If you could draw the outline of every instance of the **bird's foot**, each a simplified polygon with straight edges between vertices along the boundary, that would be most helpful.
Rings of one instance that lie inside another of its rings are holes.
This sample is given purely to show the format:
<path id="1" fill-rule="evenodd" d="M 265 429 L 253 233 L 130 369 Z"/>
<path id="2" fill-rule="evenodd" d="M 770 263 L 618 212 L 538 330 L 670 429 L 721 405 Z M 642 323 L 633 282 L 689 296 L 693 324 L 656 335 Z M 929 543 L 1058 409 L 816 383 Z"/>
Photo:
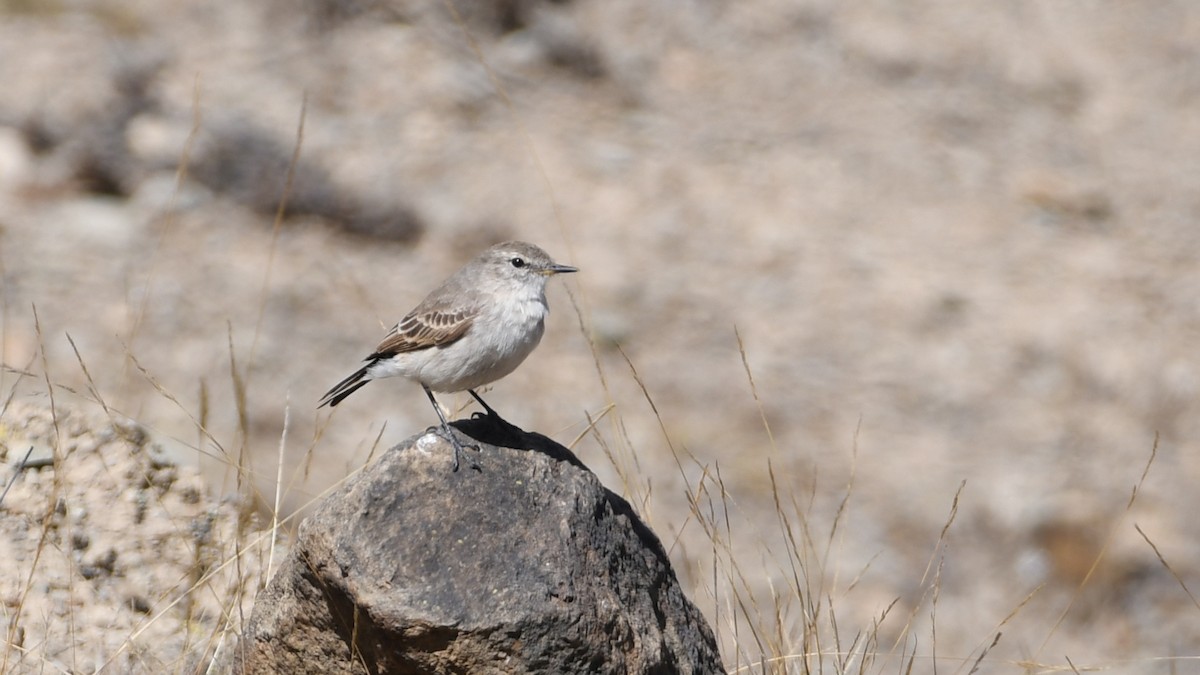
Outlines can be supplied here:
<path id="1" fill-rule="evenodd" d="M 482 413 L 477 412 L 472 414 L 472 419 L 490 418 L 507 424 L 508 423 L 473 390 L 468 390 L 468 392 L 479 404 L 486 411 Z"/>
<path id="2" fill-rule="evenodd" d="M 493 411 L 489 412 L 476 412 L 471 415 L 471 420 L 484 420 L 490 423 L 494 428 L 499 429 L 506 434 L 520 436 L 525 434 L 524 430 L 509 422 Z"/>
<path id="3" fill-rule="evenodd" d="M 452 471 L 457 472 L 460 468 L 465 449 L 468 448 L 480 453 L 480 449 L 477 445 L 467 444 L 462 444 L 454 433 L 448 426 L 443 427 L 441 426 L 432 426 L 427 429 L 427 433 L 434 433 L 439 435 L 451 443 L 454 449 L 454 463 Z M 481 472 L 481 468 L 475 460 L 469 456 L 466 457 L 469 468 Z"/>
<path id="4" fill-rule="evenodd" d="M 502 417 L 492 408 L 472 389 L 467 392 L 483 407 L 485 412 L 475 412 L 471 415 L 471 419 L 476 420 L 488 420 L 498 427 L 503 429 L 510 434 L 525 434 L 524 430 L 509 422 Z"/>

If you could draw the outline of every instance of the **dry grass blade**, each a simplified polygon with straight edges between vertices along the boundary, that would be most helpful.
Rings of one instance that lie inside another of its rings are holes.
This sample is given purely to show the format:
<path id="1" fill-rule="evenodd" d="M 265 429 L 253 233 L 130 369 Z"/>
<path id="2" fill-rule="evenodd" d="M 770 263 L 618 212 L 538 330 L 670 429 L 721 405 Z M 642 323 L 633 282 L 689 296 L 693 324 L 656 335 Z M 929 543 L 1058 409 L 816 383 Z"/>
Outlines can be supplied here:
<path id="1" fill-rule="evenodd" d="M 968 675 L 975 675 L 978 671 L 988 652 L 997 645 L 1002 635 L 1002 633 L 997 632 L 991 643 L 981 651 L 979 655 L 974 662 L 971 669 L 968 673 Z"/>
<path id="2" fill-rule="evenodd" d="M 249 436 L 249 410 L 247 400 L 247 387 L 241 371 L 238 366 L 234 344 L 232 323 L 227 323 L 227 344 L 229 352 L 229 366 L 231 381 L 233 388 L 235 407 L 237 412 L 238 428 L 241 440 L 239 454 L 239 467 L 245 459 L 246 442 Z"/>
<path id="3" fill-rule="evenodd" d="M 62 447 L 62 438 L 53 385 L 50 378 L 48 359 L 40 320 L 35 303 L 32 308 L 38 345 L 38 351 L 42 365 L 42 373 L 46 386 L 55 435 L 55 442 L 53 452 L 56 479 L 54 483 L 58 484 L 61 473 L 59 466 L 62 459 L 61 455 Z"/>
<path id="4" fill-rule="evenodd" d="M 1126 506 L 1126 511 L 1132 508 L 1142 486 L 1143 485 L 1156 458 L 1159 444 L 1159 436 L 1156 432 L 1150 453 L 1141 475 L 1131 491 L 1130 498 Z"/>
<path id="5" fill-rule="evenodd" d="M 585 337 L 590 349 L 595 369 L 605 395 L 608 407 L 615 405 L 603 367 L 598 348 L 589 331 L 585 319 L 585 313 L 570 286 L 564 286 L 577 318 L 579 330 Z"/>
<path id="6" fill-rule="evenodd" d="M 938 563 L 934 575 L 930 608 L 931 662 L 934 675 L 938 674 L 938 665 L 937 612 L 941 591 L 941 581 L 945 560 L 945 549 L 943 546 L 938 557 Z"/>
<path id="7" fill-rule="evenodd" d="M 729 504 L 731 497 L 727 489 L 721 472 L 719 463 L 714 463 L 717 482 L 720 489 L 720 498 L 722 519 L 724 527 L 724 541 L 732 543 L 733 538 L 733 531 L 729 515 Z M 713 539 L 713 567 L 714 611 L 714 624 L 720 625 L 719 605 L 717 591 L 719 587 L 717 579 L 718 575 L 717 565 L 718 555 L 717 542 Z M 734 641 L 739 633 L 736 629 L 737 624 L 736 619 L 733 623 L 735 627 Z M 736 563 L 732 563 L 732 557 L 727 550 L 726 555 L 729 555 L 731 565 Z M 777 623 L 782 626 L 782 621 Z"/>
<path id="8" fill-rule="evenodd" d="M 96 402 L 98 402 L 107 415 L 111 418 L 112 414 L 111 410 L 99 392 L 94 380 L 86 365 L 86 364 L 79 351 L 76 344 L 70 334 L 66 332 L 66 337 L 70 345 L 84 375 L 88 386 L 88 390 L 91 394 Z"/>
<path id="9" fill-rule="evenodd" d="M 1008 624 L 1045 586 L 1045 584 L 1041 584 L 1036 587 L 1028 594 L 992 629 L 997 633 L 990 646 L 977 646 L 976 649 L 981 649 L 981 655 L 976 662 L 978 663 L 985 653 L 995 646 L 1001 634 L 1000 629 Z M 960 672 L 961 668 L 955 672 Z"/>
<path id="10" fill-rule="evenodd" d="M 692 514 L 710 539 L 714 553 L 714 564 L 722 563 L 730 590 L 728 600 L 730 611 L 741 615 L 741 621 L 731 613 L 727 621 L 731 625 L 735 636 L 736 658 L 739 664 L 744 656 L 749 667 L 766 663 L 762 655 L 782 652 L 785 640 L 782 634 L 773 636 L 770 628 L 762 625 L 759 619 L 766 615 L 755 594 L 732 544 L 732 522 L 729 518 L 729 505 L 732 501 L 732 497 L 724 486 L 723 478 L 716 476 L 715 480 L 719 489 L 717 499 L 709 488 L 710 476 L 706 471 L 701 480 Z M 743 623 L 749 628 L 760 658 L 752 659 L 743 652 L 745 646 L 740 638 L 739 626 Z M 702 496 L 708 505 L 707 518 L 699 505 Z M 745 668 L 737 664 L 730 672 L 737 672 Z M 716 589 L 720 587 L 719 583 L 714 577 L 714 599 Z M 719 500 L 721 507 L 719 511 L 716 507 Z"/>
<path id="11" fill-rule="evenodd" d="M 1107 554 L 1122 521 L 1128 514 L 1134 505 L 1143 485 L 1156 458 L 1159 440 L 1156 433 L 1148 459 L 1138 480 L 1131 490 L 1130 496 L 1125 509 L 1121 516 L 1114 521 L 1087 572 L 1079 583 L 1067 604 L 1059 615 L 1037 650 L 1030 659 L 1036 661 L 1049 642 L 1052 636 L 1056 633 L 1078 601 L 1084 589 L 1093 577 L 1101 562 Z"/>
<path id="12" fill-rule="evenodd" d="M 3 372 L 11 372 L 17 374 L 17 378 L 13 383 L 5 399 L 3 406 L 0 406 L 0 414 L 6 413 L 15 397 L 17 392 L 17 388 L 22 379 L 33 376 L 31 368 L 38 355 L 34 354 L 26 364 L 23 369 L 17 369 L 7 366 L 3 366 Z"/>
<path id="13" fill-rule="evenodd" d="M 680 459 L 678 452 L 657 406 L 636 368 L 626 353 L 618 345 L 617 350 L 625 361 L 642 393 L 644 398 L 650 406 L 667 445 L 675 462 L 689 494 L 695 492 Z M 694 457 L 690 457 L 699 467 L 700 465 Z"/>
<path id="14" fill-rule="evenodd" d="M 615 404 L 610 403 L 604 406 L 595 417 L 586 411 L 585 412 L 587 423 L 584 427 L 566 446 L 570 449 L 575 449 L 579 442 L 586 436 L 592 433 L 597 424 L 616 408 Z"/>
<path id="15" fill-rule="evenodd" d="M 768 459 L 767 466 L 776 513 L 781 532 L 788 547 L 788 563 L 790 567 L 792 587 L 796 596 L 800 601 L 802 610 L 806 609 L 803 599 L 814 596 L 814 590 L 811 586 L 811 579 L 805 563 L 807 559 L 797 542 L 791 520 L 785 515 L 780 496 L 780 491 L 772 461 Z M 816 621 L 816 617 L 806 612 L 805 620 L 808 625 Z M 801 520 L 803 525 L 804 521 L 802 513 L 797 513 Z M 801 579 L 803 571 L 803 583 Z"/>
<path id="16" fill-rule="evenodd" d="M 1162 565 L 1172 576 L 1177 582 L 1195 606 L 1200 610 L 1200 602 L 1190 590 L 1180 575 L 1172 568 L 1158 548 L 1143 530 L 1135 523 L 1134 528 L 1143 538 L 1151 548 Z"/>
<path id="17" fill-rule="evenodd" d="M 723 548 L 720 540 L 729 541 L 728 533 L 719 532 L 717 527 L 718 519 L 714 500 L 710 490 L 704 489 L 708 510 L 707 519 L 700 519 L 700 523 L 709 539 L 711 559 L 711 572 L 712 594 L 714 605 L 713 623 L 716 637 L 719 643 L 721 633 L 720 610 L 720 589 L 718 571 L 720 556 Z"/>
<path id="18" fill-rule="evenodd" d="M 279 199 L 273 223 L 271 239 L 268 248 L 262 283 L 260 291 L 258 311 L 247 366 L 247 378 L 251 372 L 256 355 L 264 319 L 270 284 L 281 229 L 287 206 L 294 187 L 296 168 L 299 162 L 304 136 L 305 125 L 307 114 L 307 92 L 302 98 L 295 142 L 292 155 L 289 161 L 282 193 Z"/>
<path id="19" fill-rule="evenodd" d="M 164 256 L 160 255 L 165 248 L 167 237 L 174 224 L 174 217 L 170 215 L 158 226 L 158 234 L 152 251 L 147 257 L 150 263 L 141 297 L 126 335 L 123 341 L 127 346 L 135 343 L 148 310 L 154 284 L 157 275 L 159 262 Z M 194 146 L 202 125 L 201 104 L 199 75 L 193 85 L 192 100 L 192 125 L 182 148 L 177 165 L 175 183 L 164 212 L 168 214 L 175 214 L 175 205 L 184 186 L 188 173 L 187 169 Z"/>
<path id="20" fill-rule="evenodd" d="M 107 660 L 99 667 L 100 671 L 112 664 L 116 659 L 133 645 L 138 638 L 156 622 L 169 612 L 173 611 L 176 606 L 187 601 L 195 590 L 215 577 L 217 573 L 240 558 L 245 549 L 239 549 L 237 553 L 219 566 L 215 566 L 191 587 L 170 601 L 156 613 L 135 630 L 128 635 L 122 644 L 109 655 Z"/>
<path id="21" fill-rule="evenodd" d="M 227 322 L 227 332 L 230 373 L 238 422 L 238 436 L 239 442 L 236 462 L 230 465 L 234 470 L 236 487 L 239 494 L 252 495 L 256 498 L 261 498 L 253 479 L 254 472 L 251 454 L 249 453 L 250 429 L 250 417 L 246 382 L 238 365 L 234 345 L 232 324 Z"/>
<path id="22" fill-rule="evenodd" d="M 765 409 L 759 395 L 749 363 L 748 357 L 742 337 L 736 325 L 735 324 L 734 331 L 740 356 L 752 394 L 761 420 L 762 425 L 768 437 L 768 438 L 773 455 L 778 455 L 778 447 L 769 423 L 767 419 Z"/>
<path id="23" fill-rule="evenodd" d="M 369 450 L 366 459 L 362 462 L 364 467 L 370 464 L 375 454 L 381 445 L 383 436 L 387 428 L 387 422 L 386 420 L 381 424 L 379 432 L 376 435 Z"/>
<path id="24" fill-rule="evenodd" d="M 5 498 L 21 472 L 27 465 L 28 460 L 35 447 L 31 445 L 20 462 L 15 465 L 14 472 L 0 496 L 0 505 L 2 505 Z"/>
<path id="25" fill-rule="evenodd" d="M 181 603 L 186 602 L 191 593 L 212 581 L 219 574 L 232 565 L 238 565 L 242 557 L 254 550 L 274 536 L 274 532 L 268 530 L 255 533 L 243 541 L 238 542 L 233 554 L 226 559 L 209 567 L 203 575 L 178 596 L 171 600 L 136 630 L 126 637 L 121 646 L 114 650 L 98 670 L 102 671 L 114 662 L 123 653 L 132 648 L 134 643 L 152 624 L 171 611 Z M 301 505 L 290 515 L 279 520 L 279 526 L 284 527 L 296 520 L 305 509 L 339 488 L 356 473 L 351 473 L 331 485 L 313 498 Z M 247 580 L 244 574 L 238 573 L 237 578 L 242 580 L 242 586 Z M 237 602 L 237 612 L 241 612 L 241 603 Z M 231 609 L 226 616 L 227 620 L 231 619 Z M 7 672 L 0 665 L 0 673 Z M 243 616 L 241 626 L 246 624 Z"/>
<path id="26" fill-rule="evenodd" d="M 906 666 L 903 656 L 903 650 L 902 653 L 902 657 L 900 661 L 901 668 L 903 668 L 906 675 L 911 675 L 915 664 L 917 647 L 916 641 L 913 641 L 912 651 L 909 652 Z"/>
<path id="27" fill-rule="evenodd" d="M 599 420 L 607 416 L 617 408 L 604 369 L 598 348 L 585 322 L 585 310 L 580 304 L 570 286 L 564 286 L 576 316 L 580 332 L 584 335 L 592 357 L 593 364 L 603 392 L 606 403 L 600 414 L 594 419 L 585 411 L 589 424 L 568 447 L 574 449 L 577 442 L 591 430 L 595 439 L 621 480 L 627 496 L 642 507 L 641 513 L 646 513 L 646 501 L 650 490 L 643 491 L 642 498 L 638 499 L 635 493 L 639 491 L 629 469 L 631 465 L 636 475 L 644 475 L 638 455 L 630 450 L 621 454 L 621 459 L 617 458 L 612 446 L 598 431 L 594 431 Z M 624 427 L 619 415 L 612 415 L 612 426 L 619 436 L 624 437 Z M 627 443 L 622 447 L 628 450 L 632 445 Z"/>
<path id="28" fill-rule="evenodd" d="M 925 586 L 931 572 L 940 575 L 941 562 L 944 558 L 943 553 L 944 547 L 949 530 L 956 518 L 960 499 L 967 482 L 963 480 L 956 491 L 952 503 L 950 513 L 940 533 L 920 581 L 920 586 Z M 925 599 L 932 593 L 938 592 L 936 578 L 934 584 L 925 588 L 910 612 L 903 627 L 898 631 L 897 636 L 889 650 L 893 653 L 911 633 L 913 622 Z M 938 561 L 936 568 L 934 561 Z"/>
<path id="29" fill-rule="evenodd" d="M 287 437 L 290 426 L 290 392 L 285 403 L 283 428 L 281 432 L 277 461 L 277 469 L 272 514 L 271 538 L 268 556 L 267 571 L 265 577 L 269 579 L 272 575 L 275 547 L 279 525 L 280 501 L 283 483 L 282 479 L 286 448 Z"/>
<path id="30" fill-rule="evenodd" d="M 126 356 L 146 381 L 161 395 L 173 404 L 188 417 L 193 425 L 207 442 L 212 444 L 220 453 L 220 458 L 208 453 L 204 453 L 201 445 L 197 445 L 197 450 L 207 456 L 216 458 L 225 461 L 229 461 L 229 453 L 210 431 L 194 416 L 188 410 L 172 393 L 163 387 L 153 375 L 144 367 L 126 346 L 125 351 Z"/>
<path id="31" fill-rule="evenodd" d="M 862 418 L 860 417 L 856 425 L 853 437 L 852 445 L 850 475 L 848 479 L 847 484 L 831 525 L 826 548 L 821 563 L 821 571 L 829 569 L 829 557 L 832 553 L 834 541 L 850 500 L 857 474 L 858 443 L 862 425 Z"/>
<path id="32" fill-rule="evenodd" d="M 8 279 L 7 269 L 0 255 L 0 366 L 7 363 L 9 350 L 8 334 L 9 316 L 8 290 L 11 286 Z M 6 367 L 1 367 L 0 372 L 0 389 L 4 384 L 4 373 L 11 371 Z M 0 414 L 6 412 L 12 397 L 12 392 L 0 410 Z"/>
<path id="33" fill-rule="evenodd" d="M 198 392 L 198 405 L 197 420 L 198 424 L 197 428 L 198 432 L 197 436 L 196 447 L 201 448 L 204 443 L 204 429 L 207 429 L 209 425 L 209 417 L 211 413 L 209 390 L 206 379 L 200 377 Z"/>
<path id="34" fill-rule="evenodd" d="M 52 529 L 51 521 L 58 506 L 59 497 L 62 493 L 61 448 L 61 430 L 56 409 L 53 386 L 50 380 L 44 337 L 36 307 L 34 304 L 32 310 L 40 357 L 50 402 L 50 409 L 55 436 L 55 441 L 52 449 L 54 478 L 52 482 L 51 493 L 46 501 L 47 507 L 42 516 L 39 537 L 30 566 L 29 572 L 13 607 L 6 633 L 6 643 L 3 658 L 0 662 L 0 673 L 8 672 L 8 667 L 15 646 L 22 641 L 16 638 L 24 632 L 19 623 L 26 602 L 34 586 L 35 578 L 39 563 L 49 540 Z"/>
<path id="35" fill-rule="evenodd" d="M 651 521 L 653 512 L 650 500 L 653 491 L 651 477 L 640 470 L 640 461 L 633 451 L 621 417 L 615 413 L 617 409 L 615 404 L 607 404 L 598 417 L 593 418 L 591 412 L 583 411 L 587 422 L 580 437 L 575 439 L 569 446 L 573 450 L 584 433 L 589 433 L 620 480 L 624 497 L 638 506 L 638 511 L 647 521 Z M 617 431 L 616 441 L 612 442 L 599 430 L 598 423 L 602 417 L 611 417 L 611 427 Z M 645 476 L 643 484 L 641 477 Z"/>

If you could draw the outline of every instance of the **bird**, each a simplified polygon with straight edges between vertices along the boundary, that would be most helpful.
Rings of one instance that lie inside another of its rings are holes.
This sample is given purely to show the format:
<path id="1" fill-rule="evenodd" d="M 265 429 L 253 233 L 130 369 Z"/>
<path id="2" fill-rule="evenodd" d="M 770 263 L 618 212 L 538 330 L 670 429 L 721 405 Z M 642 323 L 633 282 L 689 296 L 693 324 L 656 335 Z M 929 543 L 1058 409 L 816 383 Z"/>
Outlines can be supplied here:
<path id="1" fill-rule="evenodd" d="M 542 248 L 524 241 L 508 241 L 489 247 L 448 278 L 397 323 L 364 360 L 366 364 L 331 388 L 320 400 L 318 407 L 334 407 L 372 380 L 398 375 L 421 385 L 439 418 L 441 431 L 455 449 L 454 471 L 458 471 L 463 447 L 453 433 L 433 394 L 467 391 L 492 417 L 501 418 L 474 390 L 511 374 L 538 345 L 544 332 L 544 320 L 550 310 L 544 292 L 550 276 L 579 271 L 574 267 L 556 263 Z"/>

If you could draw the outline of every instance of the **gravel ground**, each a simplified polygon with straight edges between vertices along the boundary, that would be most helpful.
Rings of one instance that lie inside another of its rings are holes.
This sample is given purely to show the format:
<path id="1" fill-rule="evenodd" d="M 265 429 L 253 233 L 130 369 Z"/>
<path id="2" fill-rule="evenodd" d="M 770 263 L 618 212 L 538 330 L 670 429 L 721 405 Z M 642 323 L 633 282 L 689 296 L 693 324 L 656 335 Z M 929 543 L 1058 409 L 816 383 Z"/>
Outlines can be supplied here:
<path id="1" fill-rule="evenodd" d="M 612 403 L 616 406 L 575 449 L 611 488 L 626 491 L 669 545 L 685 585 L 718 627 L 729 666 L 760 656 L 731 592 L 754 595 L 752 614 L 773 625 L 772 594 L 793 579 L 767 470 L 817 533 L 829 532 L 848 483 L 854 481 L 823 577 L 844 642 L 889 611 L 874 648 L 893 655 L 906 648 L 955 670 L 1004 633 L 981 666 L 985 672 L 1021 672 L 1022 662 L 1166 673 L 1176 657 L 1200 655 L 1200 610 L 1181 586 L 1200 588 L 1198 383 L 1200 160 L 1200 7 L 1183 0 L 1156 3 L 747 0 L 742 2 L 526 1 L 476 5 L 393 1 L 228 3 L 60 2 L 0 3 L 0 248 L 3 391 L 46 399 L 45 372 L 71 406 L 110 409 L 145 426 L 173 459 L 202 465 L 214 495 L 236 491 L 234 465 L 249 469 L 263 505 L 273 503 L 276 457 L 284 449 L 284 507 L 296 511 L 370 455 L 435 421 L 419 389 L 401 382 L 373 383 L 328 417 L 313 408 L 321 393 L 350 371 L 400 315 L 477 249 L 502 238 L 530 239 L 582 272 L 549 290 L 553 312 L 542 348 L 487 396 L 513 422 L 569 443 Z M 713 550 L 686 497 L 720 470 L 730 509 L 729 552 L 745 581 L 713 583 Z M 292 206 L 276 230 L 272 225 L 303 116 L 303 138 Z M 800 602 L 781 610 L 785 627 L 803 622 Z M 762 414 L 738 350 L 741 337 Z M 954 520 L 937 546 L 963 480 Z"/>
<path id="2" fill-rule="evenodd" d="M 0 596 L 4 605 L 6 644 L 0 662 L 2 672 L 197 672 L 231 650 L 265 574 L 269 542 L 234 500 L 213 500 L 198 470 L 171 464 L 143 428 L 126 421 L 114 421 L 17 402 L 0 414 L 0 448 L 5 484 L 13 483 L 0 508 L 0 555 L 7 563 L 0 567 Z M 38 467 L 16 470 L 24 463 Z"/>

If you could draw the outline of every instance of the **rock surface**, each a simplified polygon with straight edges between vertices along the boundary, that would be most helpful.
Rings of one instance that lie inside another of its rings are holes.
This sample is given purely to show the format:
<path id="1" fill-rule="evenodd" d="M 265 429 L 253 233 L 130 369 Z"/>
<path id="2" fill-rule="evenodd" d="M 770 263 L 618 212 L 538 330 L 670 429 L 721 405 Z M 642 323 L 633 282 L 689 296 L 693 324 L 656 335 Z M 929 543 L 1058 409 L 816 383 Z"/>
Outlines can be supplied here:
<path id="1" fill-rule="evenodd" d="M 395 448 L 323 502 L 301 527 L 299 540 L 283 567 L 258 599 L 241 651 L 243 673 L 340 673 L 724 673 L 713 634 L 696 607 L 683 594 L 661 544 L 622 498 L 609 491 L 566 449 L 539 435 L 526 433 L 487 417 L 454 423 L 479 443 L 478 468 L 451 472 L 453 453 L 447 441 L 433 434 L 415 437 Z"/>

